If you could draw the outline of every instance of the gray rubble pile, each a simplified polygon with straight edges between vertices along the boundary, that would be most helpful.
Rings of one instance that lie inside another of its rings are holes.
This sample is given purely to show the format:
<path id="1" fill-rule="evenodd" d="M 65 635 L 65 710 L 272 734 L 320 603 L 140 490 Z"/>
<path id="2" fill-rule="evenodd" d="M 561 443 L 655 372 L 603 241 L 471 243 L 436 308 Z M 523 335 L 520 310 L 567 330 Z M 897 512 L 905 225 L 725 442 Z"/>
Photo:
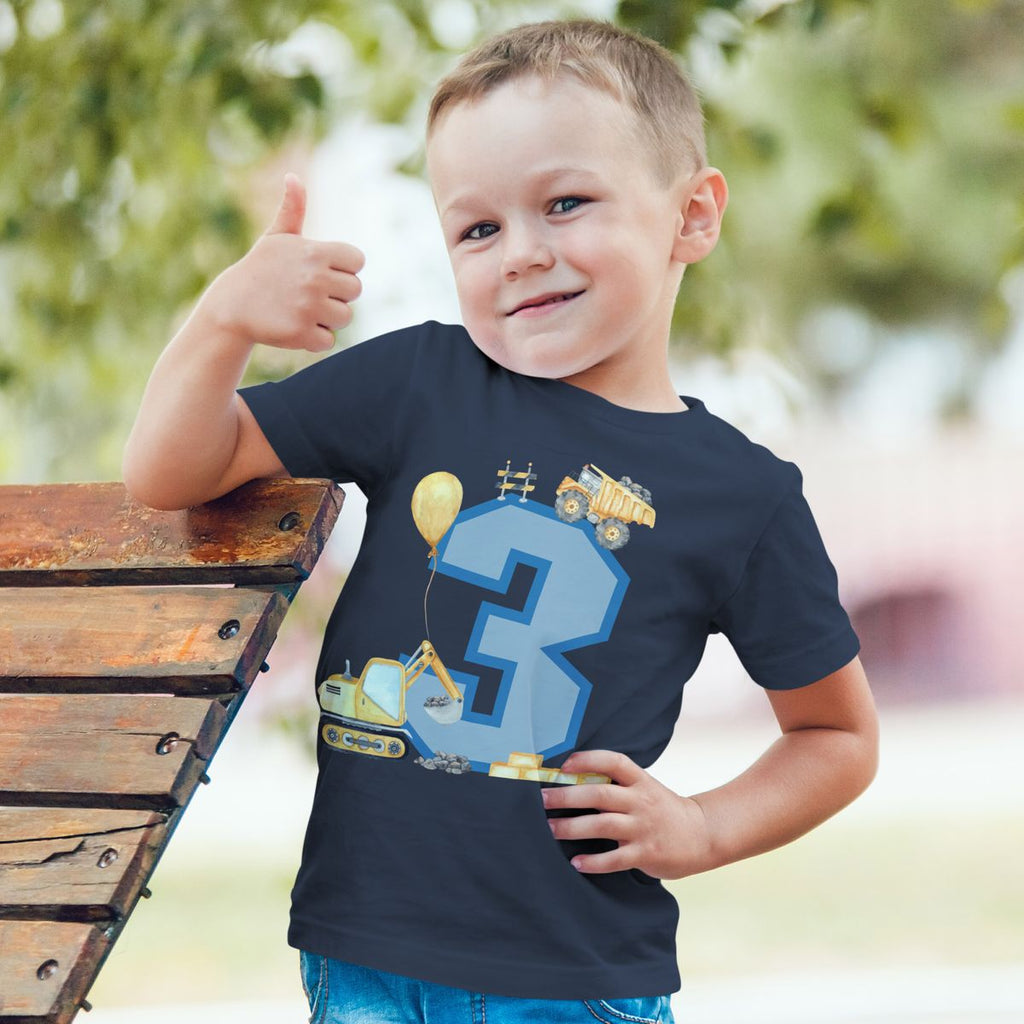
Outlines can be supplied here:
<path id="1" fill-rule="evenodd" d="M 415 763 L 429 770 L 440 770 L 456 775 L 471 772 L 470 760 L 466 756 L 437 751 L 434 757 L 426 759 L 421 756 L 416 759 Z"/>

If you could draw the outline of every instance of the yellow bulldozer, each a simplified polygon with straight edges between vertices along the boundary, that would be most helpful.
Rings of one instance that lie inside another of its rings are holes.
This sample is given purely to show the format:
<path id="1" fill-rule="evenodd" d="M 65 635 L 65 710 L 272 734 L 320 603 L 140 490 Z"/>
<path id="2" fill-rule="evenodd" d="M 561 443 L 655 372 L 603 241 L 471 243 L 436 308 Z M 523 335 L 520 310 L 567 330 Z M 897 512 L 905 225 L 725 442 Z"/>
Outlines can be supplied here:
<path id="1" fill-rule="evenodd" d="M 623 547 L 630 538 L 629 524 L 639 524 L 653 528 L 655 524 L 655 511 L 652 505 L 650 491 L 626 477 L 617 481 L 593 464 L 585 464 L 577 475 L 566 476 L 556 490 L 555 510 L 560 519 L 571 524 L 585 518 L 594 525 L 597 541 L 604 548 L 614 550 Z"/>

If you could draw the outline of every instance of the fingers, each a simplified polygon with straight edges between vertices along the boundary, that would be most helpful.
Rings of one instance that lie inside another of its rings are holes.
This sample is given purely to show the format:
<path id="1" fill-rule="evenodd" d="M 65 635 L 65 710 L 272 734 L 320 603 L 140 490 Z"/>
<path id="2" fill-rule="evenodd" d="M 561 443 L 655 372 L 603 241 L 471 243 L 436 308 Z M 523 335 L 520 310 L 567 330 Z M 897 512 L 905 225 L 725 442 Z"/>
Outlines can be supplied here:
<path id="1" fill-rule="evenodd" d="M 348 326 L 352 319 L 352 311 L 348 303 L 334 299 L 326 299 L 317 312 L 313 314 L 317 326 L 324 327 L 331 331 L 336 331 Z"/>
<path id="2" fill-rule="evenodd" d="M 599 874 L 623 871 L 633 869 L 636 865 L 628 847 L 621 846 L 617 849 L 597 854 L 577 855 L 570 862 L 575 869 L 581 873 L 588 874 Z"/>
<path id="3" fill-rule="evenodd" d="M 265 234 L 279 234 L 283 233 L 301 235 L 306 207 L 306 192 L 305 187 L 299 178 L 292 172 L 285 175 L 284 185 L 285 189 L 283 198 L 274 219 Z"/>
<path id="4" fill-rule="evenodd" d="M 350 303 L 356 300 L 362 292 L 362 282 L 354 274 L 331 271 L 326 277 L 322 285 L 322 292 L 328 300 Z"/>
<path id="5" fill-rule="evenodd" d="M 654 827 L 650 816 L 648 795 L 650 779 L 646 772 L 626 755 L 606 749 L 574 752 L 562 766 L 565 771 L 602 774 L 613 780 L 610 784 L 592 783 L 544 788 L 540 793 L 546 810 L 584 809 L 598 812 L 590 814 L 548 817 L 548 824 L 553 838 L 563 841 L 604 839 L 616 842 L 616 849 L 599 853 L 575 855 L 570 862 L 580 873 L 609 873 L 644 866 L 644 834 Z"/>
<path id="6" fill-rule="evenodd" d="M 574 786 L 559 786 L 542 789 L 542 801 L 546 810 L 573 809 L 593 809 L 603 811 L 625 811 L 631 804 L 630 794 L 622 787 L 609 784 L 588 783 Z"/>
<path id="7" fill-rule="evenodd" d="M 328 297 L 345 302 L 352 302 L 361 294 L 362 285 L 357 275 L 365 263 L 365 258 L 360 250 L 344 243 L 324 243 L 303 240 L 298 250 L 284 249 L 285 253 L 301 288 L 312 295 Z"/>
<path id="8" fill-rule="evenodd" d="M 335 332 L 347 326 L 352 321 L 352 310 L 349 302 L 338 298 L 321 296 L 304 303 L 297 303 L 278 323 L 272 333 L 267 334 L 264 340 L 279 347 L 320 352 L 332 349 L 336 341 Z"/>
<path id="9" fill-rule="evenodd" d="M 553 836 L 560 840 L 608 839 L 618 841 L 629 839 L 631 835 L 630 819 L 627 815 L 608 811 L 598 814 L 588 814 L 570 817 L 548 818 L 548 824 Z"/>
<path id="10" fill-rule="evenodd" d="M 562 765 L 562 770 L 567 772 L 604 774 L 610 777 L 612 781 L 621 785 L 632 785 L 642 780 L 645 775 L 644 770 L 625 754 L 609 750 L 594 749 L 573 752 Z"/>
<path id="11" fill-rule="evenodd" d="M 315 352 L 327 351 L 334 347 L 335 341 L 334 329 L 323 324 L 319 324 L 309 331 L 304 342 L 301 347 L 308 351 Z"/>
<path id="12" fill-rule="evenodd" d="M 566 758 L 561 770 L 581 773 L 592 772 L 601 775 L 607 775 L 612 781 L 622 785 L 632 785 L 644 778 L 644 771 L 633 759 L 614 751 L 575 751 Z"/>
<path id="13" fill-rule="evenodd" d="M 553 839 L 563 841 L 610 840 L 617 844 L 617 848 L 599 853 L 579 854 L 572 857 L 570 862 L 574 868 L 582 873 L 607 873 L 637 867 L 641 849 L 636 842 L 637 822 L 629 814 L 605 811 L 600 813 L 569 817 L 549 818 L 548 823 Z"/>
<path id="14" fill-rule="evenodd" d="M 351 274 L 358 274 L 363 268 L 365 264 L 365 257 L 361 250 L 351 244 L 340 242 L 322 242 L 315 245 L 330 269 Z"/>
<path id="15" fill-rule="evenodd" d="M 310 268 L 292 292 L 293 313 L 292 338 L 282 338 L 290 347 L 297 345 L 312 351 L 322 351 L 334 347 L 334 332 L 350 325 L 353 313 L 351 305 L 361 294 L 363 284 L 354 273 L 325 269 L 321 263 L 320 269 Z M 357 249 L 346 247 L 361 256 Z"/>

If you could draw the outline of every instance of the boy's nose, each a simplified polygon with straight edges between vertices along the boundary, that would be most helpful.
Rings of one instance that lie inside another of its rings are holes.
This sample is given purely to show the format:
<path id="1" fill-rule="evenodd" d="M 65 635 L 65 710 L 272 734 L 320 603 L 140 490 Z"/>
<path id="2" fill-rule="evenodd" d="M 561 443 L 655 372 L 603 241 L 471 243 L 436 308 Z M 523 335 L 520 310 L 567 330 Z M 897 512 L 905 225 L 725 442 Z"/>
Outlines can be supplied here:
<path id="1" fill-rule="evenodd" d="M 545 269 L 554 264 L 554 258 L 551 248 L 543 238 L 537 233 L 510 230 L 506 229 L 505 245 L 501 269 L 502 275 L 510 281 L 531 269 Z"/>

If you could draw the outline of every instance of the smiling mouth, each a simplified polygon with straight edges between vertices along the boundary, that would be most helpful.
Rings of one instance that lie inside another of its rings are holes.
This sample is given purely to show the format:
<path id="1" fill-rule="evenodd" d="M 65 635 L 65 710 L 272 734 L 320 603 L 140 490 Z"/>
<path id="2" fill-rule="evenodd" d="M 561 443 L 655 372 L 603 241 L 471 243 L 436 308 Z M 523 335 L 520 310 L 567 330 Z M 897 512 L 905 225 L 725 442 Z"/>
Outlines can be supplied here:
<path id="1" fill-rule="evenodd" d="M 528 300 L 516 307 L 505 316 L 514 316 L 521 312 L 529 310 L 535 310 L 550 306 L 561 304 L 571 300 L 584 293 L 581 291 L 570 293 L 559 293 Z"/>

